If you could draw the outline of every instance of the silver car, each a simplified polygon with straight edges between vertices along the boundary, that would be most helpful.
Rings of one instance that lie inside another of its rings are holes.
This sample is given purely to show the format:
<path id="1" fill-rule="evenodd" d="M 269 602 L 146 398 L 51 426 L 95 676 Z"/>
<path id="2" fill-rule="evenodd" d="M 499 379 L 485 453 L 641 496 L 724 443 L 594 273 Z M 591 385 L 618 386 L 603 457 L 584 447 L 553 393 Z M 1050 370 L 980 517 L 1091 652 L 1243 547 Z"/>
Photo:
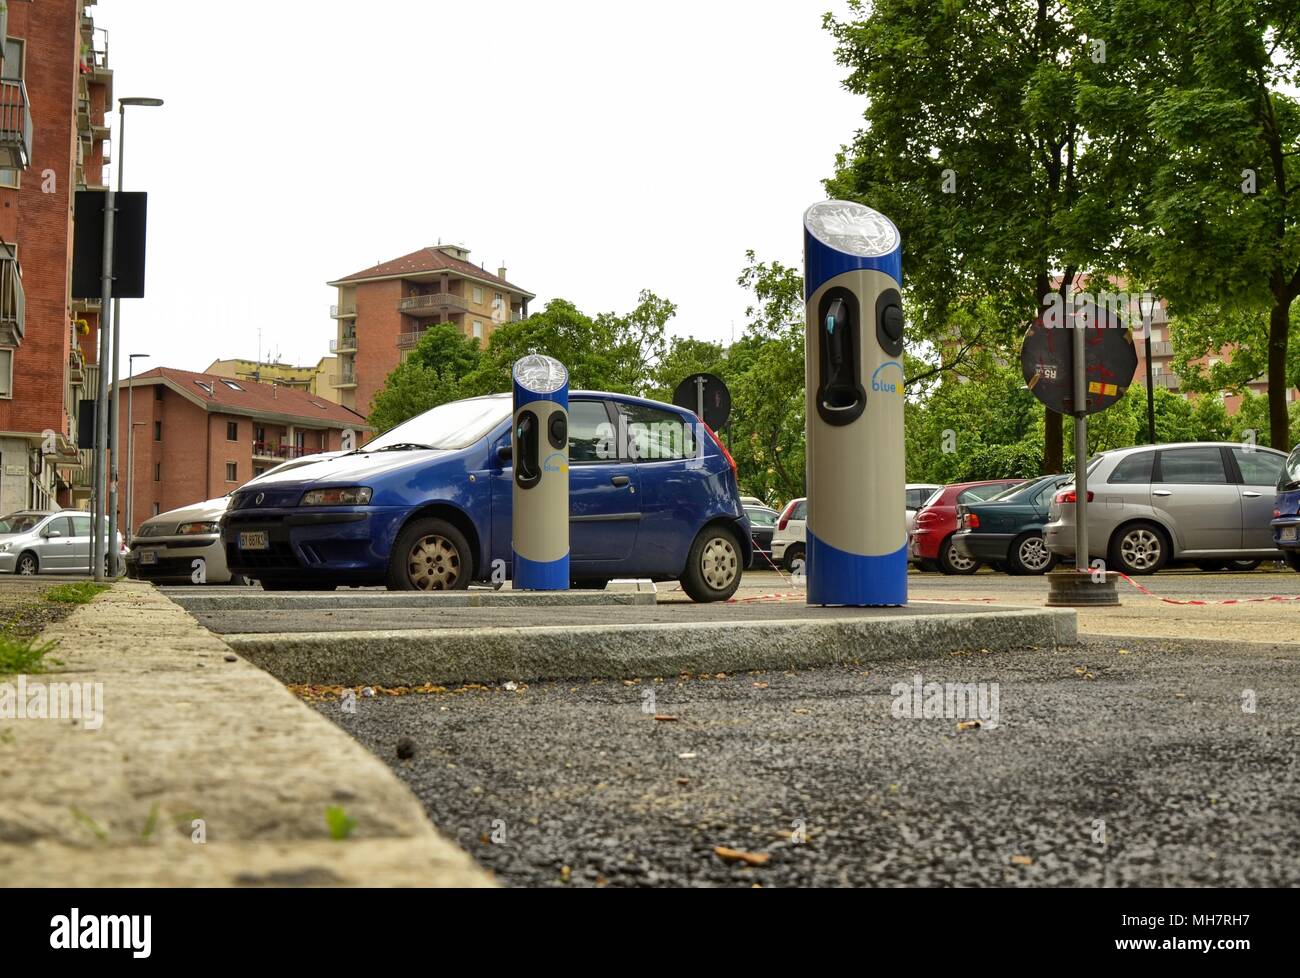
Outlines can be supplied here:
<path id="1" fill-rule="evenodd" d="M 1087 514 L 1089 556 L 1105 558 L 1110 567 L 1131 575 L 1153 573 L 1174 560 L 1194 562 L 1205 569 L 1250 569 L 1265 559 L 1278 560 L 1282 555 L 1274 548 L 1270 526 L 1275 488 L 1287 456 L 1275 449 L 1238 443 L 1194 442 L 1129 448 L 1102 453 L 1089 462 Z M 1044 534 L 1049 549 L 1060 557 L 1073 559 L 1075 550 L 1074 493 L 1072 484 L 1055 493 Z"/>
<path id="2" fill-rule="evenodd" d="M 87 512 L 70 510 L 54 511 L 27 510 L 18 512 L 0 519 L 0 572 L 27 576 L 46 573 L 91 573 L 90 557 L 92 546 L 91 515 Z M 106 574 L 108 551 L 103 554 Z M 117 537 L 117 547 L 121 550 L 121 533 Z"/>

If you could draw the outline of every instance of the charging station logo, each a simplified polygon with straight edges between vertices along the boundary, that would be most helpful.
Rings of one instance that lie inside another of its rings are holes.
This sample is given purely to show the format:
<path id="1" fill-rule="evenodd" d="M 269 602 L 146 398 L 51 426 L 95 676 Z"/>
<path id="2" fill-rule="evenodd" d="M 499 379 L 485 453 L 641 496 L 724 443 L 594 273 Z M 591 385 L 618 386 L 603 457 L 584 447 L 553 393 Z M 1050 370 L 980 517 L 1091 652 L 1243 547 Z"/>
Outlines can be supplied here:
<path id="1" fill-rule="evenodd" d="M 881 364 L 873 373 L 871 383 L 872 392 L 888 393 L 902 395 L 904 384 L 904 377 L 901 365 L 896 361 L 891 360 Z M 885 373 L 888 367 L 893 367 L 897 372 L 897 376 Z"/>
<path id="2" fill-rule="evenodd" d="M 567 460 L 564 453 L 556 452 L 547 456 L 543 463 L 543 471 L 549 473 L 553 473 L 568 472 L 568 467 Z"/>

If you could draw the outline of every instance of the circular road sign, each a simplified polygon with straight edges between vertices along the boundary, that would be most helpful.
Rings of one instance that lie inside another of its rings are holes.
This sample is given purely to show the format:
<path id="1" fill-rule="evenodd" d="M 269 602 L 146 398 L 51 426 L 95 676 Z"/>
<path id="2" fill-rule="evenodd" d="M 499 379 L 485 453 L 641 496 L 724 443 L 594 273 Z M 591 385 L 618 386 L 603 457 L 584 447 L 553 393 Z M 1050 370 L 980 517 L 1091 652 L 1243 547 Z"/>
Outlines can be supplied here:
<path id="1" fill-rule="evenodd" d="M 1086 398 L 1084 414 L 1095 414 L 1113 405 L 1131 385 L 1137 366 L 1137 355 L 1130 330 L 1113 308 L 1090 301 L 1081 304 L 1075 311 L 1061 311 L 1055 318 L 1050 314 L 1035 320 L 1024 336 L 1021 352 L 1022 374 L 1029 389 L 1047 408 L 1064 415 L 1075 414 L 1073 383 L 1073 341 L 1075 327 L 1084 329 Z"/>
<path id="2" fill-rule="evenodd" d="M 696 413 L 712 430 L 717 431 L 725 426 L 731 410 L 731 398 L 728 388 L 721 378 L 708 373 L 696 373 L 687 377 L 675 388 L 672 404 Z"/>

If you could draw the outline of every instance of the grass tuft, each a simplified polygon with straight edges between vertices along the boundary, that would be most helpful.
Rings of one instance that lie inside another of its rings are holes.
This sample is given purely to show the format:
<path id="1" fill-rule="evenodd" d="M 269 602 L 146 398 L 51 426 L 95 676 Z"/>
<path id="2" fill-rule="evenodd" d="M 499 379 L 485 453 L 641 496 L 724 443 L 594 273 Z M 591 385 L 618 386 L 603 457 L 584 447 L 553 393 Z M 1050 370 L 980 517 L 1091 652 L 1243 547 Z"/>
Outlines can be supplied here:
<path id="1" fill-rule="evenodd" d="M 55 642 L 38 643 L 35 637 L 17 638 L 0 632 L 0 676 L 12 674 L 33 674 L 45 672 L 48 667 L 44 656 L 56 646 Z M 50 659 L 49 663 L 61 664 L 60 660 Z"/>
<path id="2" fill-rule="evenodd" d="M 45 592 L 45 600 L 59 603 L 84 604 L 89 602 L 96 596 L 109 588 L 109 585 L 90 581 L 81 581 L 55 586 Z"/>

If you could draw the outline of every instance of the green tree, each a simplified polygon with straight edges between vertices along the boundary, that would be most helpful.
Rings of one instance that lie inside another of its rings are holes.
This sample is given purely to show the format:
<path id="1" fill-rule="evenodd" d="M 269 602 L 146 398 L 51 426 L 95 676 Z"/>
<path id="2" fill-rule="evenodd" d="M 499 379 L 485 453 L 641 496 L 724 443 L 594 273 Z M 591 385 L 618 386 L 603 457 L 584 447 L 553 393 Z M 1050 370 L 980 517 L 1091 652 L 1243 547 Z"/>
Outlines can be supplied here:
<path id="1" fill-rule="evenodd" d="M 454 324 L 441 323 L 429 327 L 411 352 L 387 377 L 383 386 L 374 396 L 368 421 L 381 432 L 417 414 L 443 403 L 465 396 L 465 380 L 478 369 L 482 358 L 478 340 L 465 337 Z"/>
<path id="2" fill-rule="evenodd" d="M 1060 272 L 1062 295 L 1078 273 L 1107 262 L 1112 243 L 1120 240 L 1128 213 L 1115 196 L 1143 164 L 1145 150 L 1138 140 L 1106 137 L 1105 124 L 1117 107 L 1089 97 L 1108 68 L 1069 5 L 1041 0 L 919 3 L 914 0 L 850 0 L 847 19 L 827 15 L 824 23 L 835 39 L 837 60 L 849 71 L 845 87 L 866 99 L 865 125 L 838 159 L 835 175 L 825 183 L 830 195 L 867 202 L 894 220 L 903 235 L 910 336 L 930 343 L 942 354 L 983 345 L 1011 349 L 1052 291 L 1054 273 Z M 1044 420 L 1044 469 L 1060 470 L 1063 452 L 1061 417 L 1048 412 Z M 981 304 L 993 313 L 957 318 L 953 310 Z"/>

